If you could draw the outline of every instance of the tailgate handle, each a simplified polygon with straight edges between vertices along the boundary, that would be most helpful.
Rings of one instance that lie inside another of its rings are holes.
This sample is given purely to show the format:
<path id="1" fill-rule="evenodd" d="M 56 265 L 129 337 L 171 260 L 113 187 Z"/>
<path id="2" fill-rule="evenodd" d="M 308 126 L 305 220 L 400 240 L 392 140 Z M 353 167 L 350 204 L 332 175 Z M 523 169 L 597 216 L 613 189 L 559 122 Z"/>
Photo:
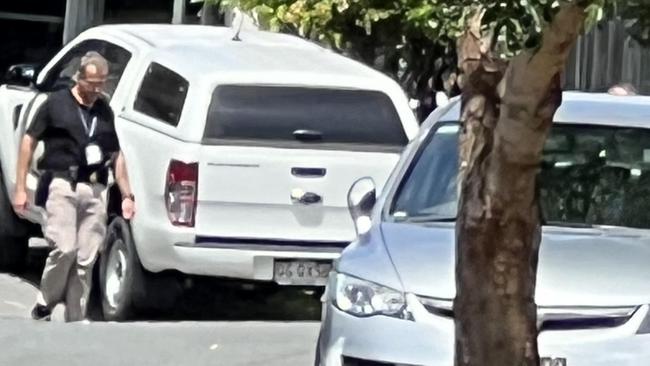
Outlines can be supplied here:
<path id="1" fill-rule="evenodd" d="M 311 168 L 295 167 L 291 169 L 291 173 L 293 176 L 300 177 L 308 177 L 312 178 L 321 177 L 325 176 L 326 172 L 326 168 Z"/>
<path id="2" fill-rule="evenodd" d="M 294 138 L 299 141 L 307 142 L 316 141 L 321 141 L 323 137 L 321 132 L 316 130 L 300 129 L 301 130 L 296 130 L 292 133 Z"/>
<path id="3" fill-rule="evenodd" d="M 310 192 L 305 192 L 300 189 L 294 189 L 291 193 L 292 202 L 307 205 L 320 203 L 322 201 L 322 197 L 316 193 Z"/>

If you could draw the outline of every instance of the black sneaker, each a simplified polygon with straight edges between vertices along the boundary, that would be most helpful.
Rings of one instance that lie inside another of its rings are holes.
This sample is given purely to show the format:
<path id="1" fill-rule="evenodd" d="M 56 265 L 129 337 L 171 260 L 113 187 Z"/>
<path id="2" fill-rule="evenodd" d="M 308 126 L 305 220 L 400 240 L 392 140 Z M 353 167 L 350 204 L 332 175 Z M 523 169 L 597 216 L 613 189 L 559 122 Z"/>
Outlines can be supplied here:
<path id="1" fill-rule="evenodd" d="M 40 304 L 36 304 L 32 310 L 31 315 L 32 319 L 36 320 L 49 321 L 51 320 L 51 310 L 46 306 Z"/>

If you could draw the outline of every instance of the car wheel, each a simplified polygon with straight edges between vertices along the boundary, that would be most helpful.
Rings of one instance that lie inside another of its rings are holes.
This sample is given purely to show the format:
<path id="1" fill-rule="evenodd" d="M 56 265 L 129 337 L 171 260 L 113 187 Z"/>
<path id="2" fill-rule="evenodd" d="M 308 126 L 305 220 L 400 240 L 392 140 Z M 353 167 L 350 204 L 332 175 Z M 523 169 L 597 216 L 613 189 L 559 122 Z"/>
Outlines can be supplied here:
<path id="1" fill-rule="evenodd" d="M 110 224 L 107 231 L 106 244 L 105 249 L 100 258 L 100 288 L 101 304 L 103 316 L 106 321 L 122 321 L 129 320 L 133 314 L 136 298 L 143 289 L 143 270 L 136 252 L 128 223 L 122 217 L 116 217 Z"/>
<path id="2" fill-rule="evenodd" d="M 26 226 L 21 219 L 16 216 L 13 210 L 9 196 L 2 179 L 2 174 L 0 170 L 0 270 L 3 271 L 9 270 L 16 271 L 22 270 L 26 264 L 28 251 L 28 238 Z"/>

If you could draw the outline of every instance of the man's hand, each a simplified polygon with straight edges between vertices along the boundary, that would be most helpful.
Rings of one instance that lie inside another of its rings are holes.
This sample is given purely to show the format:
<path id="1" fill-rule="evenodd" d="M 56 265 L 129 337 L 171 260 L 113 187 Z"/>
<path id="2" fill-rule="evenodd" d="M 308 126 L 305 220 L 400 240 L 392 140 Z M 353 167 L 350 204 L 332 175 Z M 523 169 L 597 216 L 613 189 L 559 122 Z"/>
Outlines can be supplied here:
<path id="1" fill-rule="evenodd" d="M 25 190 L 23 189 L 16 189 L 14 196 L 13 202 L 13 206 L 14 210 L 17 214 L 22 215 L 26 212 L 28 202 L 27 199 L 27 194 Z"/>
<path id="2" fill-rule="evenodd" d="M 128 220 L 132 219 L 135 214 L 135 204 L 134 199 L 129 182 L 126 164 L 123 153 L 121 151 L 117 156 L 115 164 L 115 175 L 116 181 L 122 193 L 122 214 L 124 219 Z"/>
<path id="3" fill-rule="evenodd" d="M 135 204 L 134 202 L 131 198 L 127 197 L 122 200 L 122 215 L 125 220 L 129 220 L 133 218 L 135 214 Z"/>

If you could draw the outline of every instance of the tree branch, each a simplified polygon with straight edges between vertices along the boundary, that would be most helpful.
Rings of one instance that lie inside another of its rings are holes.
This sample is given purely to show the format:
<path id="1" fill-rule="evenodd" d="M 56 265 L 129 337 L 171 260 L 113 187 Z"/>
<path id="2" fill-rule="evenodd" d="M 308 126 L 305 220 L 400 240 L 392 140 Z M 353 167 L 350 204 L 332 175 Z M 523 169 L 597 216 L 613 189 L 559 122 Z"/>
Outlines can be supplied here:
<path id="1" fill-rule="evenodd" d="M 530 85 L 533 89 L 545 92 L 555 76 L 557 74 L 562 72 L 565 66 L 567 58 L 583 28 L 585 20 L 587 15 L 585 11 L 586 7 L 593 1 L 585 1 L 577 3 L 563 3 L 560 8 L 559 12 L 555 15 L 551 23 L 543 30 L 541 47 L 533 53 L 529 63 L 528 70 L 535 74 L 542 72 L 545 74 L 535 78 L 536 83 Z"/>

